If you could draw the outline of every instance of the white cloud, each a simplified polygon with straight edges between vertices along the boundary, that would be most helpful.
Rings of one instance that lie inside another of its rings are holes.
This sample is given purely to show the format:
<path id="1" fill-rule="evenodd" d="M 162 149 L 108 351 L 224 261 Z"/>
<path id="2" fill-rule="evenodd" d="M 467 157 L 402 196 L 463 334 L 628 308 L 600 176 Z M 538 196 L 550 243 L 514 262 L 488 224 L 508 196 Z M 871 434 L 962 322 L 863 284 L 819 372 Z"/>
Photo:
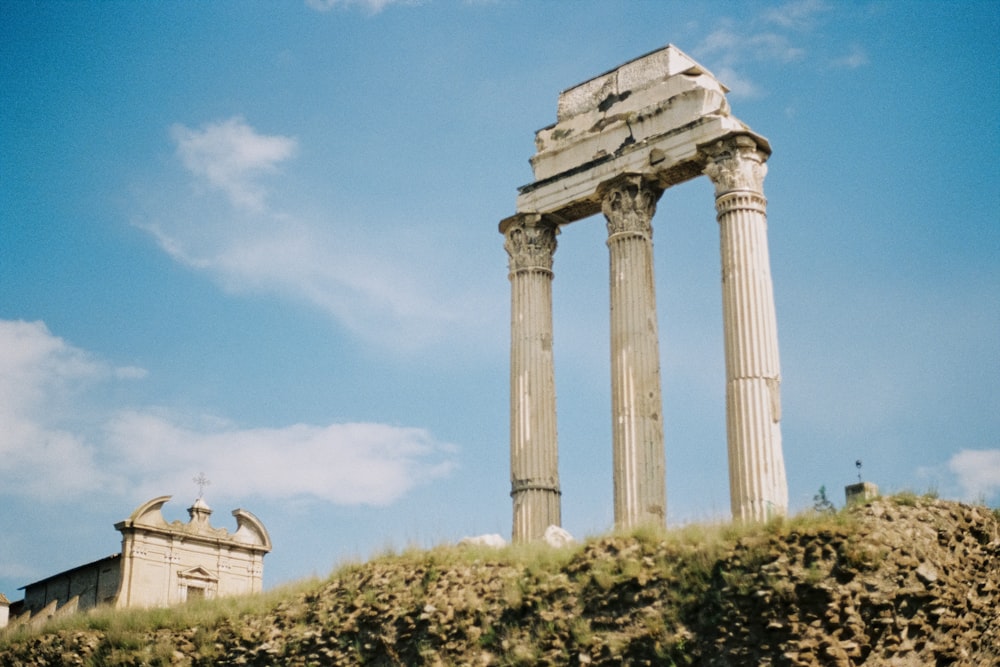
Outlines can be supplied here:
<path id="1" fill-rule="evenodd" d="M 133 366 L 128 366 L 124 367 L 118 367 L 114 369 L 114 376 L 118 379 L 143 379 L 148 375 L 148 371 L 142 368 Z"/>
<path id="2" fill-rule="evenodd" d="M 956 477 L 965 498 L 969 500 L 990 499 L 1000 495 L 1000 449 L 982 450 L 969 450 L 963 449 L 951 457 L 948 463 L 948 468 Z"/>
<path id="3" fill-rule="evenodd" d="M 94 494 L 140 489 L 147 495 L 160 495 L 166 489 L 188 488 L 192 474 L 204 470 L 213 480 L 214 488 L 232 497 L 254 495 L 277 498 L 307 496 L 339 504 L 386 505 L 396 501 L 414 487 L 448 475 L 454 469 L 451 446 L 437 442 L 427 430 L 370 423 L 335 424 L 320 426 L 299 424 L 281 428 L 242 429 L 217 417 L 172 415 L 151 409 L 123 410 L 117 406 L 86 404 L 87 417 L 70 410 L 96 382 L 144 377 L 145 372 L 135 367 L 116 368 L 52 335 L 43 324 L 0 320 L 0 447 L 0 472 L 7 481 L 4 491 L 33 498 L 62 500 Z M 81 433 L 96 431 L 88 438 Z"/>
<path id="4" fill-rule="evenodd" d="M 0 320 L 0 425 L 0 472 L 7 481 L 6 488 L 40 498 L 74 494 L 107 483 L 109 478 L 98 464 L 94 447 L 70 427 L 85 389 L 122 371 L 127 375 L 137 375 L 141 369 L 116 369 L 51 334 L 44 323 Z"/>
<path id="5" fill-rule="evenodd" d="M 192 268 L 208 272 L 230 292 L 275 294 L 308 304 L 333 317 L 340 325 L 364 339 L 401 352 L 415 351 L 457 330 L 455 324 L 469 325 L 475 315 L 474 308 L 461 306 L 461 292 L 433 289 L 430 274 L 413 263 L 413 257 L 380 255 L 376 246 L 343 237 L 334 228 L 324 229 L 288 218 L 252 227 L 235 225 L 224 215 L 204 220 L 201 231 L 184 224 L 167 223 L 139 225 L 153 235 L 162 249 L 176 260 Z"/>
<path id="6" fill-rule="evenodd" d="M 171 133 L 177 145 L 177 157 L 208 193 L 219 191 L 226 197 L 185 196 L 160 186 L 145 204 L 153 211 L 135 224 L 152 235 L 163 251 L 180 263 L 206 273 L 231 292 L 245 294 L 274 294 L 307 304 L 329 315 L 360 338 L 407 353 L 449 336 L 455 339 L 470 327 L 481 327 L 488 317 L 475 311 L 484 300 L 469 297 L 447 276 L 448 262 L 427 264 L 431 252 L 440 255 L 440 246 L 432 239 L 417 236 L 412 225 L 404 229 L 392 229 L 383 221 L 379 221 L 377 238 L 363 221 L 342 222 L 331 216 L 312 221 L 296 213 L 265 205 L 263 177 L 295 152 L 295 141 L 286 137 L 262 135 L 240 117 L 207 124 L 197 131 L 176 125 Z"/>
<path id="7" fill-rule="evenodd" d="M 709 66 L 720 73 L 719 77 L 736 97 L 758 97 L 763 95 L 762 91 L 747 75 L 745 71 L 750 63 L 784 64 L 803 61 L 808 56 L 806 39 L 816 34 L 824 13 L 834 8 L 824 0 L 794 0 L 777 7 L 762 11 L 756 17 L 738 23 L 728 18 L 721 18 L 717 28 L 709 33 L 693 52 Z M 867 55 L 861 46 L 855 44 L 845 56 L 828 61 L 833 67 L 856 68 L 868 63 Z"/>
<path id="8" fill-rule="evenodd" d="M 830 9 L 829 5 L 822 0 L 794 0 L 779 7 L 768 10 L 764 14 L 764 20 L 788 29 L 803 31 L 813 29 L 818 15 Z"/>
<path id="9" fill-rule="evenodd" d="M 209 431 L 184 428 L 162 416 L 151 412 L 123 411 L 108 424 L 109 442 L 130 469 L 135 471 L 148 495 L 159 493 L 165 488 L 184 488 L 195 471 L 206 471 L 215 491 L 240 498 L 252 495 L 274 498 L 309 496 L 344 505 L 366 504 L 385 505 L 395 502 L 414 487 L 448 475 L 455 465 L 447 459 L 452 449 L 435 441 L 426 430 L 371 423 L 354 423 L 319 426 L 299 424 L 283 428 L 241 429 L 229 425 Z"/>
<path id="10" fill-rule="evenodd" d="M 786 37 L 772 32 L 759 32 L 751 34 L 741 34 L 736 32 L 727 21 L 722 26 L 708 34 L 695 51 L 699 58 L 704 58 L 711 62 L 717 76 L 730 90 L 731 95 L 735 97 L 760 97 L 762 93 L 758 86 L 739 70 L 750 62 L 774 62 L 785 63 L 803 59 L 805 50 L 792 44 Z"/>
<path id="11" fill-rule="evenodd" d="M 720 54 L 725 54 L 727 59 L 734 57 L 730 54 L 735 54 L 741 46 L 741 40 L 733 30 L 729 26 L 724 26 L 713 31 L 707 35 L 700 45 L 696 47 L 695 51 L 701 54 L 711 55 Z"/>
<path id="12" fill-rule="evenodd" d="M 43 322 L 0 321 L 0 405 L 0 409 L 12 409 L 21 410 L 33 408 L 47 390 L 75 379 L 90 377 L 99 374 L 99 366 L 84 353 L 69 346 L 61 339 L 50 334 Z"/>
<path id="13" fill-rule="evenodd" d="M 752 34 L 737 34 L 730 26 L 723 26 L 709 34 L 697 48 L 697 53 L 714 57 L 726 67 L 750 60 L 754 61 L 789 62 L 801 59 L 805 54 L 805 50 L 792 44 L 785 36 L 770 32 L 760 32 Z"/>
<path id="14" fill-rule="evenodd" d="M 297 141 L 292 137 L 260 135 L 239 116 L 218 122 L 207 124 L 197 131 L 178 124 L 171 126 L 170 133 L 177 146 L 177 153 L 183 164 L 190 172 L 205 179 L 213 187 L 224 191 L 234 206 L 255 211 L 263 210 L 266 192 L 256 179 L 261 174 L 275 171 L 278 164 L 293 156 L 297 148 Z"/>
<path id="15" fill-rule="evenodd" d="M 844 55 L 831 61 L 832 66 L 838 68 L 854 69 L 867 65 L 869 61 L 866 51 L 859 45 L 856 44 L 851 46 L 850 51 Z"/>
<path id="16" fill-rule="evenodd" d="M 729 90 L 731 95 L 735 97 L 751 98 L 760 97 L 761 93 L 757 85 L 728 66 L 719 69 L 716 76 Z"/>
<path id="17" fill-rule="evenodd" d="M 338 7 L 360 6 L 372 13 L 378 13 L 388 5 L 403 2 L 407 0 L 305 0 L 307 6 L 317 11 L 326 12 Z"/>

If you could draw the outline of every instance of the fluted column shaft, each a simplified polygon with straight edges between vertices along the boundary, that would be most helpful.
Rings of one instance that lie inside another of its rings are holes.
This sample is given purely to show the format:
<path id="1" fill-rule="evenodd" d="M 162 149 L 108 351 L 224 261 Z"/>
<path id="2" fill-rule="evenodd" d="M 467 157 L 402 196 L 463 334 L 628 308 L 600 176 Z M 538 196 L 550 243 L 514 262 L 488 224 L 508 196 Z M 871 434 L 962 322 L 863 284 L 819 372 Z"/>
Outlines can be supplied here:
<path id="1" fill-rule="evenodd" d="M 775 310 L 767 240 L 766 200 L 762 188 L 767 169 L 765 162 L 767 156 L 750 136 L 738 136 L 717 143 L 707 151 L 710 159 L 704 171 L 715 184 L 717 218 L 720 228 L 723 298 L 723 317 L 726 371 L 727 429 L 730 478 L 731 505 L 734 520 L 759 521 L 787 511 L 788 495 L 781 441 L 780 371 Z"/>
<path id="2" fill-rule="evenodd" d="M 511 450 L 511 494 L 513 502 L 513 541 L 525 541 L 541 538 L 548 526 L 561 524 L 554 370 L 552 342 L 552 261 L 556 246 L 557 225 L 540 215 L 519 214 L 501 224 L 509 259 L 509 277 L 511 284 L 510 442 Z"/>
<path id="3" fill-rule="evenodd" d="M 614 489 L 614 511 L 616 527 L 626 529 L 642 524 L 664 525 L 666 509 L 665 470 L 658 335 L 653 272 L 652 231 L 651 222 L 661 191 L 638 175 L 626 175 L 609 184 L 602 194 L 602 209 L 607 221 L 610 264 L 610 308 Z"/>

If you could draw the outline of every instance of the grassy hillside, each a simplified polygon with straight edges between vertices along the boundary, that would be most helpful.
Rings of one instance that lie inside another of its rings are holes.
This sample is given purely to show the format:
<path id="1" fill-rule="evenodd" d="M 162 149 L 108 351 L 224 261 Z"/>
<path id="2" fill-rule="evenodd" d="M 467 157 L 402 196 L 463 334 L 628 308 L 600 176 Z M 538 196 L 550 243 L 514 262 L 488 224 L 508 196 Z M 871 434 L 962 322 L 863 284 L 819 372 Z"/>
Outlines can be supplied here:
<path id="1" fill-rule="evenodd" d="M 326 580 L 308 581 L 257 596 L 200 602 L 165 610 L 121 611 L 102 610 L 53 623 L 37 631 L 16 631 L 0 636 L 0 665 L 777 665 L 1000 665 L 1000 523 L 995 510 L 903 494 L 831 515 L 806 515 L 755 526 L 699 526 L 661 533 L 649 531 L 598 538 L 562 551 L 534 545 L 496 549 L 452 546 L 383 556 L 364 564 L 344 566 Z"/>

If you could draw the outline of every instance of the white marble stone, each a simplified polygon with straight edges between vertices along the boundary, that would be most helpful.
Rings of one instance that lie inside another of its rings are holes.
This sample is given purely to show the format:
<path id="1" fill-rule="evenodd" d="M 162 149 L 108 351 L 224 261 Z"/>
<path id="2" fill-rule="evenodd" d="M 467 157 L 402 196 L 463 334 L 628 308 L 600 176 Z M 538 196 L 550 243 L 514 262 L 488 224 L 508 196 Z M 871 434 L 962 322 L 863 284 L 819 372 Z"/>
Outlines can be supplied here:
<path id="1" fill-rule="evenodd" d="M 705 161 L 699 147 L 735 133 L 750 132 L 748 127 L 731 115 L 724 88 L 712 74 L 674 46 L 667 46 L 561 93 L 557 123 L 536 132 L 536 154 L 530 159 L 536 181 L 519 189 L 517 211 L 551 214 L 567 223 L 599 212 L 600 206 L 599 191 L 603 183 L 623 173 L 641 173 L 664 188 L 700 175 Z"/>
<path id="2" fill-rule="evenodd" d="M 576 542 L 570 533 L 561 527 L 556 525 L 550 525 L 545 530 L 542 538 L 546 544 L 552 547 L 561 548 L 572 545 Z"/>
<path id="3" fill-rule="evenodd" d="M 506 541 L 500 534 L 482 534 L 484 535 L 465 537 L 460 540 L 459 545 L 474 546 L 485 546 L 499 549 L 508 545 Z"/>
<path id="4" fill-rule="evenodd" d="M 619 529 L 629 529 L 644 524 L 664 525 L 666 512 L 665 466 L 658 330 L 653 272 L 652 220 L 661 192 L 642 177 L 624 176 L 613 182 L 603 193 L 603 211 L 607 221 L 610 274 L 610 315 L 612 434 L 615 526 Z"/>
<path id="5" fill-rule="evenodd" d="M 561 522 L 553 348 L 551 283 L 553 255 L 555 251 L 557 227 L 552 221 L 537 215 L 519 215 L 504 221 L 501 225 L 509 258 L 509 278 L 511 286 L 510 437 L 511 493 L 513 504 L 513 540 L 520 541 L 539 539 L 547 526 Z"/>
<path id="6" fill-rule="evenodd" d="M 556 123 L 536 132 L 536 153 L 531 159 L 535 181 L 518 189 L 517 214 L 500 224 L 511 252 L 511 229 L 524 229 L 527 220 L 543 220 L 557 231 L 569 223 L 603 212 L 608 222 L 610 266 L 613 464 L 616 526 L 626 528 L 649 522 L 663 523 L 666 511 L 665 470 L 657 324 L 652 261 L 652 218 L 656 200 L 668 187 L 707 173 L 715 184 L 722 262 L 728 446 L 733 517 L 756 521 L 787 511 L 787 491 L 781 441 L 780 372 L 762 183 L 771 149 L 768 142 L 731 114 L 724 87 L 712 74 L 674 46 L 667 46 L 570 88 L 560 94 Z M 551 352 L 541 341 L 551 342 L 551 263 L 527 271 L 511 253 L 512 312 L 511 405 L 512 490 L 515 540 L 535 539 L 558 507 L 556 462 L 554 388 L 549 399 L 548 378 L 552 377 Z M 538 437 L 536 424 L 548 424 L 551 417 L 552 436 Z"/>
<path id="7" fill-rule="evenodd" d="M 766 200 L 763 195 L 763 180 L 767 172 L 766 155 L 751 137 L 741 136 L 720 141 L 705 150 L 711 158 L 704 171 L 715 183 L 717 216 L 719 224 L 722 270 L 724 343 L 726 366 L 727 432 L 729 455 L 731 506 L 734 519 L 759 521 L 787 512 L 788 495 L 781 441 L 780 369 L 776 319 L 767 240 Z"/>
<path id="8" fill-rule="evenodd" d="M 677 80 L 675 76 L 683 74 L 693 79 L 704 74 L 710 76 L 705 69 L 675 46 L 669 45 L 635 58 L 613 69 L 563 91 L 558 98 L 557 120 L 561 122 L 582 114 L 592 112 L 607 102 L 609 97 L 614 96 L 614 102 L 619 101 L 626 93 L 633 94 L 661 86 L 666 82 Z M 657 100 L 667 99 L 671 95 L 655 94 L 653 98 Z M 633 103 L 628 108 L 639 108 L 643 105 Z M 726 91 L 717 81 L 712 84 L 718 85 L 721 91 Z"/>

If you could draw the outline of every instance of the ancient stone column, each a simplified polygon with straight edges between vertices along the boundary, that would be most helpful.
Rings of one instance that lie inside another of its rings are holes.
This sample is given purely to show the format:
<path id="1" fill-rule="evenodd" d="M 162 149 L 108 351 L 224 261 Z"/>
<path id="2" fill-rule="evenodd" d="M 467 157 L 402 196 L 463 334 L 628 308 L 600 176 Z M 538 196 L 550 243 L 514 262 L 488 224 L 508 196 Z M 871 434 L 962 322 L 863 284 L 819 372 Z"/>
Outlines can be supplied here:
<path id="1" fill-rule="evenodd" d="M 505 236 L 505 248 L 509 256 L 509 279 L 511 283 L 510 441 L 511 453 L 511 494 L 513 501 L 513 541 L 540 539 L 548 526 L 561 524 L 554 371 L 552 341 L 552 263 L 556 245 L 557 224 L 538 214 L 519 214 L 503 221 L 499 229 Z"/>
<path id="2" fill-rule="evenodd" d="M 732 515 L 736 520 L 757 521 L 787 512 L 788 496 L 781 442 L 780 372 L 775 311 L 767 239 L 766 201 L 762 187 L 766 171 L 767 154 L 751 136 L 732 137 L 715 143 L 706 150 L 709 160 L 704 170 L 715 185 L 717 217 L 720 226 L 723 298 L 723 317 L 726 372 L 727 430 Z"/>
<path id="3" fill-rule="evenodd" d="M 602 211 L 607 221 L 610 262 L 610 308 L 614 489 L 614 511 L 616 527 L 627 529 L 642 524 L 664 525 L 666 509 L 665 470 L 658 335 L 654 288 L 651 220 L 662 191 L 638 175 L 625 175 L 614 180 L 602 189 Z"/>

